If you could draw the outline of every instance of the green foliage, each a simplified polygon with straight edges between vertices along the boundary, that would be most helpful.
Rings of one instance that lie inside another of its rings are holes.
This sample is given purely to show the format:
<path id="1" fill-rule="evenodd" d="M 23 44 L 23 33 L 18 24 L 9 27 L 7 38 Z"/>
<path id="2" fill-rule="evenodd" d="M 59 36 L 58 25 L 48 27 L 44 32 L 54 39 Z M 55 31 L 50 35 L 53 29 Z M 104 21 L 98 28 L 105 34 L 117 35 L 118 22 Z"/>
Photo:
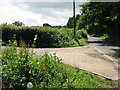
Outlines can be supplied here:
<path id="1" fill-rule="evenodd" d="M 66 26 L 68 27 L 66 28 L 74 28 L 74 17 L 69 17 L 68 21 Z M 75 22 L 78 23 L 79 21 L 80 15 L 78 13 L 75 18 Z"/>
<path id="2" fill-rule="evenodd" d="M 43 27 L 52 27 L 50 24 L 46 23 L 45 24 L 44 22 Z"/>
<path id="3" fill-rule="evenodd" d="M 14 21 L 16 22 L 12 23 L 12 25 L 20 26 L 24 26 L 25 24 L 19 21 Z"/>
<path id="4" fill-rule="evenodd" d="M 87 41 L 87 39 L 85 38 L 83 38 L 79 40 L 80 45 L 83 46 L 88 44 Z"/>
<path id="5" fill-rule="evenodd" d="M 68 77 L 69 85 L 73 86 L 75 88 L 82 88 L 80 89 L 84 88 L 83 89 L 87 88 L 88 89 L 93 88 L 91 89 L 95 88 L 99 88 L 97 89 L 101 88 L 99 89 L 104 88 L 115 88 L 116 86 L 114 82 L 114 81 L 103 79 L 89 72 L 82 70 L 81 70 L 78 68 L 72 67 L 69 65 L 65 65 L 66 68 L 65 68 L 68 75 Z"/>
<path id="6" fill-rule="evenodd" d="M 2 54 L 2 67 L 3 73 L 2 77 L 3 83 L 3 88 L 24 88 L 31 87 L 32 84 L 33 86 L 33 88 L 43 88 L 41 87 L 47 88 L 51 88 L 55 87 L 53 88 L 58 87 L 58 88 L 62 87 L 65 82 L 66 84 L 66 80 L 67 76 L 63 66 L 61 63 L 61 59 L 57 59 L 59 58 L 54 55 L 55 56 L 53 56 L 46 54 L 42 56 L 38 57 L 35 57 L 34 53 L 33 55 L 33 50 L 28 50 L 28 48 L 20 48 L 18 49 L 14 46 L 16 46 L 16 41 L 13 41 L 15 42 L 8 44 L 10 45 L 3 49 Z"/>
<path id="7" fill-rule="evenodd" d="M 74 21 L 73 17 L 69 17 L 67 24 L 68 29 L 69 28 L 73 28 L 74 26 Z"/>
<path id="8" fill-rule="evenodd" d="M 88 35 L 87 31 L 83 28 L 84 29 L 78 30 L 77 29 L 76 36 L 78 39 L 85 38 L 87 39 L 87 35 Z"/>
<path id="9" fill-rule="evenodd" d="M 3 25 L 5 26 L 1 26 L 2 30 L 2 37 L 3 35 L 2 40 L 6 43 L 8 43 L 9 40 L 12 40 L 14 35 L 16 36 L 15 39 L 15 41 L 16 39 L 19 47 L 20 45 L 20 41 L 24 41 L 28 46 L 30 46 L 34 43 L 34 39 L 37 34 L 36 42 L 36 45 L 34 46 L 39 47 L 62 47 L 66 46 L 67 48 L 67 45 L 70 46 L 74 46 L 73 44 L 68 45 L 68 42 L 69 43 L 74 40 L 75 40 L 73 37 L 74 37 L 73 32 L 73 30 L 72 29 L 64 28 L 56 29 L 58 28 L 46 27 L 27 27 L 19 26 Z M 84 34 L 83 32 L 80 38 L 77 34 L 76 38 L 77 38 L 77 36 L 79 37 L 79 38 L 79 39 L 84 38 Z M 67 41 L 67 44 L 65 44 L 66 43 Z M 83 31 L 82 29 L 81 31 Z M 75 42 L 77 41 L 73 41 Z"/>
<path id="10" fill-rule="evenodd" d="M 90 34 L 95 34 L 95 36 L 100 36 L 104 34 L 107 34 L 114 39 L 115 37 L 118 41 L 120 39 L 120 35 L 117 34 L 120 33 L 120 24 L 119 26 L 120 22 L 119 23 L 120 15 L 120 2 L 88 2 L 86 3 L 85 3 L 81 5 L 80 4 L 81 10 L 81 14 L 79 20 L 79 22 L 77 24 L 77 28 L 80 29 L 85 28 L 88 32 Z"/>
<path id="11" fill-rule="evenodd" d="M 105 39 L 109 38 L 110 37 L 106 34 L 102 34 L 104 35 L 100 36 L 100 38 Z"/>
<path id="12" fill-rule="evenodd" d="M 32 88 L 36 89 L 41 88 L 67 88 L 71 89 L 76 88 L 104 88 L 107 86 L 111 87 L 115 87 L 113 81 L 106 80 L 102 79 L 91 73 L 84 71 L 78 69 L 65 64 L 61 63 L 61 59 L 60 59 L 55 55 L 50 55 L 46 54 L 42 56 L 38 57 L 33 53 L 33 49 L 23 48 L 25 47 L 18 48 L 16 47 L 17 43 L 16 41 L 12 41 L 14 42 L 10 42 L 10 44 L 2 50 L 2 57 L 0 57 L 0 60 L 2 60 L 2 65 L 0 68 L 0 70 L 2 66 L 2 85 L 3 89 L 7 88 L 13 88 L 15 89 L 20 88 L 24 89 L 25 88 Z"/>

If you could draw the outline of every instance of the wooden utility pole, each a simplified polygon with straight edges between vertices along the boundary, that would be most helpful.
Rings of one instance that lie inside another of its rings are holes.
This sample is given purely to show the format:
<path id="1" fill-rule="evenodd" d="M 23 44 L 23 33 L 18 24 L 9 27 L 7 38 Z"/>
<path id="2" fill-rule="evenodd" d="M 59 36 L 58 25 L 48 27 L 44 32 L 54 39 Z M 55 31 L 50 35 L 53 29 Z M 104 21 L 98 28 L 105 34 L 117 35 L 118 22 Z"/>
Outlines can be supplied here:
<path id="1" fill-rule="evenodd" d="M 75 31 L 76 27 L 76 26 L 75 13 L 75 0 L 73 0 L 73 12 L 74 24 L 74 37 L 76 33 Z"/>

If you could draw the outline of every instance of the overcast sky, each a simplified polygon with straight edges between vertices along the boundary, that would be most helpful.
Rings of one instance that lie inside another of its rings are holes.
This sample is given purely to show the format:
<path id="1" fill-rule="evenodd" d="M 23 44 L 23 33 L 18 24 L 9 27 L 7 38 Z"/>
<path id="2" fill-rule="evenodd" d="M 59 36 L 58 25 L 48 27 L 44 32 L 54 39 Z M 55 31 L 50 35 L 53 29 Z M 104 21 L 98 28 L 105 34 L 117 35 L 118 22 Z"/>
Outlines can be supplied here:
<path id="1" fill-rule="evenodd" d="M 35 0 L 33 1 L 25 2 L 21 0 L 22 1 L 16 0 L 17 1 L 13 0 L 0 0 L 0 24 L 3 23 L 8 23 L 10 24 L 14 22 L 15 21 L 20 21 L 24 23 L 25 25 L 32 26 L 42 26 L 44 22 L 45 23 L 49 23 L 51 25 L 65 25 L 67 22 L 69 17 L 73 16 L 72 3 L 73 2 L 67 2 L 69 1 L 63 2 L 57 2 L 60 0 L 54 0 L 51 2 L 46 2 L 48 1 L 43 2 L 39 1 L 35 2 Z M 76 14 L 80 12 L 80 8 L 79 5 L 84 3 L 87 0 L 84 0 L 80 1 L 82 0 L 76 2 Z M 17 2 L 18 1 L 20 2 Z"/>

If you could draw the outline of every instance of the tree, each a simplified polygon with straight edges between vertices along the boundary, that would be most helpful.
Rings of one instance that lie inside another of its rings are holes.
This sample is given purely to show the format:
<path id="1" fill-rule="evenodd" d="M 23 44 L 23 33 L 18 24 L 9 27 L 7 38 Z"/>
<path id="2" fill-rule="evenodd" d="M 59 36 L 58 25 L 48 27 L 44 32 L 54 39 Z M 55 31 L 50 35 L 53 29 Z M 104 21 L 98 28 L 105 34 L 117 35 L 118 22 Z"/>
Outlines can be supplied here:
<path id="1" fill-rule="evenodd" d="M 58 25 L 60 26 L 57 25 L 52 27 L 55 28 L 62 28 L 64 26 Z"/>
<path id="2" fill-rule="evenodd" d="M 74 18 L 73 17 L 69 17 L 68 21 L 66 26 L 68 27 L 66 28 L 74 28 Z M 76 18 L 75 22 L 76 20 L 76 24 L 79 20 L 80 16 L 80 14 L 77 14 L 75 20 Z"/>
<path id="3" fill-rule="evenodd" d="M 19 21 L 14 21 L 16 22 L 12 23 L 13 25 L 20 26 L 24 26 L 25 24 Z"/>
<path id="4" fill-rule="evenodd" d="M 74 18 L 73 17 L 69 17 L 67 24 L 67 28 L 73 28 L 74 26 Z"/>
<path id="5" fill-rule="evenodd" d="M 88 29 L 86 30 L 90 33 L 93 33 L 99 36 L 100 35 L 105 33 L 111 36 L 111 37 L 118 38 L 118 33 L 120 33 L 120 21 L 119 23 L 120 19 L 120 2 L 90 2 L 88 3 L 87 3 L 80 5 L 81 9 L 81 13 L 82 12 L 80 17 L 79 20 L 79 26 L 80 30 L 82 28 Z"/>
<path id="6" fill-rule="evenodd" d="M 50 24 L 46 23 L 45 24 L 44 22 L 43 27 L 52 27 Z"/>

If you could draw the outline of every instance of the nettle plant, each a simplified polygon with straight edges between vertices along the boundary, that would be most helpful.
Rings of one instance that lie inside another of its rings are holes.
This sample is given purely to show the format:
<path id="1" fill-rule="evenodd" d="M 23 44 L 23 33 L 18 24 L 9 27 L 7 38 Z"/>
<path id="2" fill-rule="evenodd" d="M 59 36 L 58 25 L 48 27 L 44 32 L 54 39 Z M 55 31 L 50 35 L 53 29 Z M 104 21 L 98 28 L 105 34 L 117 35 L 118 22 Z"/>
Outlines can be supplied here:
<path id="1" fill-rule="evenodd" d="M 66 82 L 67 77 L 68 77 L 64 68 L 63 64 L 61 63 L 61 59 L 60 59 L 55 55 L 52 56 L 52 55 L 45 54 L 45 55 L 38 57 L 37 58 L 33 52 L 33 49 L 31 49 L 23 47 L 18 48 L 16 47 L 17 45 L 16 41 L 11 41 L 13 42 L 10 42 L 8 46 L 7 46 L 3 49 L 2 50 L 2 54 L 1 58 L 2 62 L 2 81 L 3 88 L 44 88 L 53 88 L 62 87 L 66 86 L 68 82 Z"/>

